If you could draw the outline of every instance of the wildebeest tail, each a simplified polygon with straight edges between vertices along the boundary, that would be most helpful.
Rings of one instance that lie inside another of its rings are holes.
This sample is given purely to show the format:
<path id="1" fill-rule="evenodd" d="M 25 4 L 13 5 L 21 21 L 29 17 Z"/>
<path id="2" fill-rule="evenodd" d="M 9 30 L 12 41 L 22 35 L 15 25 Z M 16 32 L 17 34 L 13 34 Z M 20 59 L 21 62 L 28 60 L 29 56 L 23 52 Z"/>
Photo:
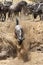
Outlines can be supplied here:
<path id="1" fill-rule="evenodd" d="M 19 21 L 17 17 L 16 20 L 16 25 L 19 25 Z"/>

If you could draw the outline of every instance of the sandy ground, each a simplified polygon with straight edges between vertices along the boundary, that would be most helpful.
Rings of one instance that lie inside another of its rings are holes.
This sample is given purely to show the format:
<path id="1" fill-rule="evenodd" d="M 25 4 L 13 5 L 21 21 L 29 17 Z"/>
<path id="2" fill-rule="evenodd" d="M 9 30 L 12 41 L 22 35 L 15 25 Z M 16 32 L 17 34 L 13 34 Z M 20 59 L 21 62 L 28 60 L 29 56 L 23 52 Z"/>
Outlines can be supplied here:
<path id="1" fill-rule="evenodd" d="M 43 65 L 43 53 L 33 52 L 31 52 L 31 60 L 27 62 L 24 62 L 20 59 L 16 58 L 14 59 L 10 58 L 6 60 L 0 60 L 0 65 Z"/>
<path id="2" fill-rule="evenodd" d="M 42 52 L 37 52 L 37 51 L 32 52 L 32 51 L 30 52 L 30 60 L 26 62 L 23 62 L 23 60 L 22 59 L 18 59 L 18 57 L 14 58 L 11 57 L 11 58 L 7 58 L 6 60 L 0 60 L 0 65 L 43 65 L 43 53 Z M 35 31 L 36 31 L 35 33 L 36 35 L 38 34 L 36 32 L 39 31 L 41 29 L 43 31 L 43 28 L 42 27 L 43 27 L 42 23 L 43 24 L 43 21 L 39 21 L 39 18 L 37 18 L 37 20 L 33 20 L 32 16 L 31 18 L 29 18 L 29 20 L 27 20 L 28 19 L 28 17 L 21 18 L 20 21 L 22 21 L 22 22 L 20 22 L 20 25 L 22 23 L 22 25 L 27 25 L 27 28 L 29 25 L 30 27 L 32 26 L 35 27 Z M 10 37 L 11 39 L 14 39 L 12 38 L 12 33 L 14 29 L 15 22 L 12 22 L 11 20 L 5 21 L 5 22 L 0 22 L 0 36 L 2 34 L 2 37 L 4 33 L 6 35 L 6 33 L 9 35 L 7 37 Z M 40 28 L 37 28 L 41 23 L 42 27 L 40 26 Z M 38 39 L 37 37 L 38 37 L 37 35 L 36 39 Z M 39 36 L 39 40 L 40 40 L 40 36 Z M 10 25 L 10 28 L 9 28 L 9 25 Z M 32 32 L 32 29 L 31 32 Z M 43 41 L 42 42 L 43 43 Z M 24 23 L 23 23 L 24 22 Z M 38 26 L 37 26 L 38 25 Z M 25 26 L 24 26 L 25 27 Z M 36 27 L 35 27 L 36 26 Z M 28 34 L 28 33 L 27 34 Z M 32 36 L 31 36 L 32 37 Z M 43 38 L 43 37 L 42 37 Z"/>

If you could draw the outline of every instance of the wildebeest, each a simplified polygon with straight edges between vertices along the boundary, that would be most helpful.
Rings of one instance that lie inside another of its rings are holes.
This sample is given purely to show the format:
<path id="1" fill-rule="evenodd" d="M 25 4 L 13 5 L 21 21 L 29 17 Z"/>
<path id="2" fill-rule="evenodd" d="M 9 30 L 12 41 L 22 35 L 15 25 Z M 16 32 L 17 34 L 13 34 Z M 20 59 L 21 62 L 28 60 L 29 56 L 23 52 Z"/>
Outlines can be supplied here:
<path id="1" fill-rule="evenodd" d="M 3 4 L 4 3 L 0 2 L 0 19 L 4 20 L 3 19 L 2 17 L 3 11 Z"/>
<path id="2" fill-rule="evenodd" d="M 17 18 L 16 17 L 16 21 L 15 32 L 16 37 L 19 43 L 19 45 L 21 45 L 24 39 L 24 34 L 23 29 L 21 25 L 19 25 L 19 22 Z"/>
<path id="3" fill-rule="evenodd" d="M 27 9 L 27 14 L 32 14 L 33 12 L 34 11 L 38 8 L 39 4 L 40 3 L 33 3 L 31 4 L 27 4 L 26 9 L 27 7 L 26 11 Z"/>
<path id="4" fill-rule="evenodd" d="M 26 15 L 32 14 L 35 20 L 38 15 L 39 15 L 41 21 L 41 16 L 43 13 L 43 3 L 35 3 L 33 4 L 28 4 L 26 7 L 26 11 L 24 11 L 28 14 Z"/>
<path id="5" fill-rule="evenodd" d="M 9 7 L 14 3 L 10 1 L 5 1 L 3 5 L 3 13 L 6 19 L 6 15 L 9 11 Z"/>
<path id="6" fill-rule="evenodd" d="M 23 1 L 18 2 L 18 3 L 13 5 L 13 2 L 8 1 L 4 1 L 4 3 L 1 2 L 0 5 L 0 17 L 2 20 L 3 21 L 7 20 L 6 19 L 6 15 L 8 12 L 8 19 L 11 15 L 12 17 L 12 14 L 19 14 L 20 11 L 21 13 L 22 8 L 27 5 L 27 2 Z"/>
<path id="7" fill-rule="evenodd" d="M 9 16 L 8 14 L 9 18 L 12 14 L 12 13 L 16 14 L 20 14 L 18 13 L 21 12 L 22 8 L 24 8 L 27 4 L 27 2 L 25 1 L 21 1 L 16 4 L 10 6 L 9 9 Z"/>
<path id="8" fill-rule="evenodd" d="M 9 1 L 5 1 L 3 5 L 4 5 L 6 12 L 8 12 L 9 8 L 13 3 L 14 2 Z"/>
<path id="9" fill-rule="evenodd" d="M 26 15 L 32 14 L 32 10 L 34 9 L 33 4 L 26 4 L 28 5 L 24 7 L 24 12 L 22 12 Z"/>
<path id="10" fill-rule="evenodd" d="M 0 19 L 4 22 L 6 19 L 6 14 L 8 13 L 10 5 L 12 5 L 12 2 L 8 1 L 3 2 L 5 3 L 0 2 Z"/>
<path id="11" fill-rule="evenodd" d="M 33 11 L 33 15 L 35 19 L 39 14 L 39 16 L 41 21 L 41 16 L 43 13 L 43 3 L 39 3 L 38 7 Z"/>

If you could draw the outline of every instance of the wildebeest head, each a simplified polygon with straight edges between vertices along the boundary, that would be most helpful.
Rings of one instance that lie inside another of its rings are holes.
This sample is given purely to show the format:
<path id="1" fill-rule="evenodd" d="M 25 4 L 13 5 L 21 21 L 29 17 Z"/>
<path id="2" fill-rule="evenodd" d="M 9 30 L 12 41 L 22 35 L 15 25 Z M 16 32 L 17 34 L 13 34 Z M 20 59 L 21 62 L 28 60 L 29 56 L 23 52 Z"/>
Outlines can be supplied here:
<path id="1" fill-rule="evenodd" d="M 27 7 L 27 14 L 31 14 L 34 8 L 33 4 L 28 4 Z"/>
<path id="2" fill-rule="evenodd" d="M 13 3 L 12 1 L 4 1 L 4 5 L 7 7 L 11 6 Z"/>
<path id="3" fill-rule="evenodd" d="M 0 12 L 3 8 L 3 4 L 4 3 L 0 2 Z"/>
<path id="4" fill-rule="evenodd" d="M 4 5 L 3 3 L 4 7 L 4 9 L 7 13 L 9 11 L 9 7 L 13 4 L 11 1 L 4 1 Z"/>
<path id="5" fill-rule="evenodd" d="M 16 18 L 16 22 L 15 33 L 19 43 L 21 46 L 22 41 L 24 40 L 23 35 L 23 30 L 22 26 L 18 24 L 18 20 Z"/>

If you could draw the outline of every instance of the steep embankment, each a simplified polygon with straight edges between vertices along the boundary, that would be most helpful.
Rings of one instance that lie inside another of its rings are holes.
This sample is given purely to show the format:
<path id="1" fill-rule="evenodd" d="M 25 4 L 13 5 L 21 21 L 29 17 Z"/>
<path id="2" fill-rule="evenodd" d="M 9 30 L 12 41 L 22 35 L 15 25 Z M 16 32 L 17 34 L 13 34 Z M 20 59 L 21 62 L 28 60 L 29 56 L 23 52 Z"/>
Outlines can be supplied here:
<path id="1" fill-rule="evenodd" d="M 43 22 L 40 21 L 40 22 L 31 22 L 31 21 L 27 20 L 26 21 L 25 20 L 23 20 L 20 22 L 20 25 L 22 25 L 24 31 L 24 37 L 25 37 L 25 40 L 23 41 L 23 45 L 24 45 L 25 49 L 33 49 L 33 51 L 37 50 L 37 49 L 42 49 L 40 48 L 40 45 L 43 45 Z M 0 47 L 2 47 L 2 48 L 4 47 L 7 48 L 7 46 L 9 46 L 10 45 L 14 47 L 17 46 L 17 41 L 15 37 L 15 34 L 14 35 L 15 21 L 14 22 L 8 21 L 7 22 L 0 22 Z M 0 49 L 1 49 L 1 48 Z M 43 48 L 42 48 L 43 49 Z M 17 49 L 16 50 L 17 50 Z"/>

